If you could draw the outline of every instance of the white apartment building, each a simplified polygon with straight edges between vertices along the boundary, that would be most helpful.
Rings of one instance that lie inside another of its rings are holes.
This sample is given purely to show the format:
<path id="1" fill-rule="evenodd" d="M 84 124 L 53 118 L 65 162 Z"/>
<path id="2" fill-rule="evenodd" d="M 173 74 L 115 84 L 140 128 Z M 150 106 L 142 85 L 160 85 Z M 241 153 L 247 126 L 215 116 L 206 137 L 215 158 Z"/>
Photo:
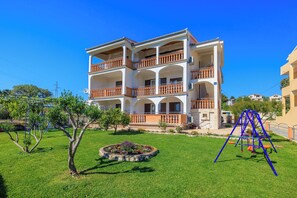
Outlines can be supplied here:
<path id="1" fill-rule="evenodd" d="M 224 63 L 224 54 L 223 41 L 218 39 L 203 42 L 199 42 L 187 29 L 139 42 L 124 37 L 101 45 L 86 49 L 86 51 L 89 55 L 89 69 L 88 80 L 89 102 L 96 104 L 102 109 L 113 108 L 120 108 L 131 116 L 131 126 L 157 126 L 160 121 L 166 122 L 169 126 L 184 125 L 191 123 L 195 124 L 199 128 L 211 128 L 216 129 L 220 127 L 221 123 L 221 86 L 223 79 L 221 69 Z"/>
<path id="2" fill-rule="evenodd" d="M 259 94 L 253 94 L 248 96 L 251 100 L 256 101 L 263 101 L 263 96 Z"/>
<path id="3" fill-rule="evenodd" d="M 282 96 L 277 94 L 275 94 L 269 97 L 270 102 L 271 101 L 282 101 Z"/>

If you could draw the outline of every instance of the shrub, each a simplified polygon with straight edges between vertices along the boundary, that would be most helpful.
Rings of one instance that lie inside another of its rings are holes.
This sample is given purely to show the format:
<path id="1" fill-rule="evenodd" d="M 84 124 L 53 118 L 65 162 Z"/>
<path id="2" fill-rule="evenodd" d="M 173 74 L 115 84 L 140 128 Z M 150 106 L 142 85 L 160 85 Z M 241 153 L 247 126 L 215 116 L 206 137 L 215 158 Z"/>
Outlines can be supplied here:
<path id="1" fill-rule="evenodd" d="M 181 126 L 177 126 L 176 128 L 176 132 L 179 133 L 183 132 L 182 131 L 182 127 Z"/>
<path id="2" fill-rule="evenodd" d="M 159 123 L 159 128 L 160 128 L 164 131 L 166 131 L 167 125 L 167 123 L 160 120 Z"/>
<path id="3" fill-rule="evenodd" d="M 198 135 L 200 134 L 196 131 L 191 131 L 190 134 L 193 135 Z"/>
<path id="4" fill-rule="evenodd" d="M 225 124 L 226 129 L 227 128 L 231 128 L 233 126 L 230 124 Z"/>
<path id="5" fill-rule="evenodd" d="M 175 133 L 175 131 L 173 129 L 169 129 L 170 134 L 171 133 Z"/>

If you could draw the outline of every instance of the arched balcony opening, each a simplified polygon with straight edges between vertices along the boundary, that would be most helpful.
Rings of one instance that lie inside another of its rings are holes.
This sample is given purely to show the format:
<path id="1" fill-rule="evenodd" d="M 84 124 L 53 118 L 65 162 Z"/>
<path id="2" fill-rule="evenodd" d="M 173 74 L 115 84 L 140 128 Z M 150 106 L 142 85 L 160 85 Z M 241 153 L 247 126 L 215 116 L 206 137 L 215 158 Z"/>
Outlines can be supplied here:
<path id="1" fill-rule="evenodd" d="M 213 109 L 214 107 L 214 85 L 208 82 L 202 82 L 194 84 L 193 90 L 193 94 L 191 100 L 191 109 Z"/>

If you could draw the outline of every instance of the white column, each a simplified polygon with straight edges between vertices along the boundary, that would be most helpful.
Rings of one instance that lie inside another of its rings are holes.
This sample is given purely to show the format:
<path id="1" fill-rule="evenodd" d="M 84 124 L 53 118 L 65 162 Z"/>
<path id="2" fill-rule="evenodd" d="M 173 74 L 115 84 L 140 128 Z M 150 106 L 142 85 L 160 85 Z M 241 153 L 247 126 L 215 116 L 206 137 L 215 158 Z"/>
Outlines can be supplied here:
<path id="1" fill-rule="evenodd" d="M 126 65 L 126 53 L 127 49 L 126 51 L 126 46 L 122 46 L 123 48 L 123 65 Z"/>
<path id="2" fill-rule="evenodd" d="M 94 56 L 90 55 L 89 56 L 89 72 L 91 72 L 92 58 Z"/>
<path id="3" fill-rule="evenodd" d="M 155 86 L 156 90 L 155 89 L 156 94 L 159 94 L 159 70 L 157 70 L 156 73 L 155 77 L 156 76 L 155 82 Z"/>
<path id="4" fill-rule="evenodd" d="M 184 56 L 185 57 L 183 58 L 188 60 L 188 42 L 186 37 L 183 41 Z"/>
<path id="5" fill-rule="evenodd" d="M 134 59 L 134 50 L 132 50 L 131 60 L 133 63 Z"/>
<path id="6" fill-rule="evenodd" d="M 185 63 L 184 62 L 183 69 L 183 80 L 182 78 L 183 82 L 183 92 L 187 92 L 188 90 L 188 82 L 189 84 L 188 75 L 188 70 L 187 65 L 189 64 Z"/>
<path id="7" fill-rule="evenodd" d="M 214 64 L 214 108 L 217 109 L 218 109 L 218 86 L 219 88 L 218 83 L 219 83 L 218 80 L 218 51 L 217 46 L 214 46 L 214 54 L 213 58 L 214 56 L 214 62 L 213 60 Z"/>
<path id="8" fill-rule="evenodd" d="M 92 76 L 89 76 L 88 79 L 88 95 L 90 99 L 91 96 L 91 82 Z"/>
<path id="9" fill-rule="evenodd" d="M 126 93 L 126 68 L 122 70 L 122 95 L 125 95 Z"/>
<path id="10" fill-rule="evenodd" d="M 166 100 L 165 99 L 166 105 L 166 114 L 169 114 L 169 102 Z"/>
<path id="11" fill-rule="evenodd" d="M 156 46 L 156 63 L 158 66 L 159 62 L 159 46 Z"/>
<path id="12" fill-rule="evenodd" d="M 124 112 L 125 110 L 125 98 L 121 98 L 120 101 L 121 99 L 121 111 Z"/>

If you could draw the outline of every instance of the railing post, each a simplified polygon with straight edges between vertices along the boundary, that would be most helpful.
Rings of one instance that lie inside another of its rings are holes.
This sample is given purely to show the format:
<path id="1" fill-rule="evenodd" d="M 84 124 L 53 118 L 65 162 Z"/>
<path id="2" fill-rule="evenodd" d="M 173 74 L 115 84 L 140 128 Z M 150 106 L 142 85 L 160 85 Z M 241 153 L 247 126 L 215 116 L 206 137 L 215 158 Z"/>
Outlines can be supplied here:
<path id="1" fill-rule="evenodd" d="M 293 128 L 292 127 L 288 127 L 288 137 L 291 142 L 293 138 Z"/>

